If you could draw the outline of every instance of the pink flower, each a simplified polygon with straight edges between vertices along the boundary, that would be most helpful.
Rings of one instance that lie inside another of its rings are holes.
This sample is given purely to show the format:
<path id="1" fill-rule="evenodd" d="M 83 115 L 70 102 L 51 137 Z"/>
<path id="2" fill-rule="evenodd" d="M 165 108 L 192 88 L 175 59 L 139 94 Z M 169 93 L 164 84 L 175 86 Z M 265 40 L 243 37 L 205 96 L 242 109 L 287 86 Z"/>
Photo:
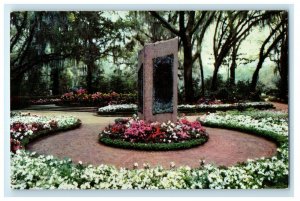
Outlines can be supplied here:
<path id="1" fill-rule="evenodd" d="M 191 127 L 197 129 L 203 128 L 202 127 L 199 121 L 195 121 L 191 123 Z"/>
<path id="2" fill-rule="evenodd" d="M 76 90 L 76 93 L 79 95 L 87 93 L 88 92 L 84 89 L 80 88 L 81 89 Z"/>
<path id="3" fill-rule="evenodd" d="M 176 134 L 179 136 L 179 137 L 185 139 L 191 137 L 186 133 L 188 132 L 180 131 Z"/>

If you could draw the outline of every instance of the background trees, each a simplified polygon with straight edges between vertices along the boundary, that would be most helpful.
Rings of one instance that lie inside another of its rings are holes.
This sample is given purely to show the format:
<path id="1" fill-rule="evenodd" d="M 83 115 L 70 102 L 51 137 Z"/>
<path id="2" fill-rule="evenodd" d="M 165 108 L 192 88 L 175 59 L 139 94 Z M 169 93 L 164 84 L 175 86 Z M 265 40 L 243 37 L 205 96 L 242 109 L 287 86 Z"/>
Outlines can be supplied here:
<path id="1" fill-rule="evenodd" d="M 82 70 L 85 75 L 85 86 L 89 92 L 95 92 L 93 80 L 100 77 L 98 72 L 101 71 L 100 66 L 96 65 L 96 61 L 109 57 L 113 60 L 117 60 L 117 58 L 126 58 L 126 54 L 123 54 L 123 49 L 126 42 L 126 30 L 128 31 L 128 23 L 120 18 L 116 20 L 111 19 L 107 12 L 13 12 L 11 15 L 11 45 L 10 49 L 11 55 L 11 82 L 13 87 L 12 94 L 16 95 L 20 93 L 20 87 L 18 85 L 25 75 L 31 71 L 42 70 L 42 67 L 50 67 L 50 71 L 52 83 L 52 91 L 54 95 L 58 95 L 60 86 L 60 73 L 67 65 L 67 61 L 77 66 L 81 61 L 84 65 L 83 68 L 76 70 Z M 132 49 L 127 47 L 128 52 Z"/>
<path id="2" fill-rule="evenodd" d="M 173 21 L 169 20 L 165 20 L 161 15 L 154 11 L 150 11 L 151 15 L 160 21 L 162 25 L 166 28 L 171 32 L 180 38 L 180 43 L 182 43 L 184 59 L 183 58 L 184 74 L 184 85 L 185 101 L 189 103 L 194 102 L 194 96 L 192 72 L 193 64 L 197 57 L 197 55 L 193 55 L 192 50 L 193 52 L 193 47 L 195 39 L 196 32 L 204 23 L 208 11 L 200 11 L 196 13 L 196 11 L 183 11 L 175 12 L 173 17 Z M 172 24 L 178 24 L 178 29 Z"/>
<path id="3" fill-rule="evenodd" d="M 37 72 L 41 70 L 40 67 L 45 64 L 53 63 L 66 58 L 72 54 L 68 45 L 69 33 L 66 27 L 68 25 L 66 16 L 62 13 L 34 12 L 11 12 L 11 42 L 10 49 L 11 57 L 10 61 L 11 69 L 11 90 L 12 94 L 19 94 L 20 92 L 21 81 L 28 72 L 32 70 Z M 56 69 L 60 65 L 55 65 Z"/>
<path id="4" fill-rule="evenodd" d="M 280 97 L 287 100 L 287 90 L 288 84 L 287 80 L 288 70 L 288 30 L 288 22 L 287 13 L 283 12 L 284 13 L 277 13 L 273 17 L 273 19 L 269 19 L 266 23 L 263 23 L 264 26 L 269 26 L 270 30 L 270 34 L 264 41 L 260 48 L 259 57 L 258 63 L 252 77 L 251 88 L 252 93 L 255 91 L 259 76 L 259 72 L 266 58 L 270 56 L 271 51 L 274 51 L 274 54 L 280 58 L 276 63 L 277 64 L 277 68 L 280 73 Z M 279 50 L 277 50 L 280 49 L 280 53 Z"/>
<path id="5" fill-rule="evenodd" d="M 145 43 L 179 37 L 179 79 L 183 78 L 179 85 L 183 90 L 179 96 L 183 97 L 182 102 L 191 103 L 197 101 L 199 97 L 216 98 L 224 95 L 224 89 L 229 97 L 245 91 L 255 93 L 259 92 L 271 93 L 282 99 L 288 100 L 288 13 L 284 11 L 147 11 L 114 12 L 110 11 L 88 12 L 11 12 L 10 60 L 11 76 L 11 96 L 28 95 L 60 95 L 69 90 L 80 87 L 86 88 L 90 93 L 97 91 L 114 91 L 123 92 L 136 90 L 136 78 L 137 52 Z M 261 79 L 264 75 L 268 76 L 269 82 Z M 261 81 L 265 81 L 265 86 L 261 86 Z M 263 74 L 267 71 L 273 74 Z"/>

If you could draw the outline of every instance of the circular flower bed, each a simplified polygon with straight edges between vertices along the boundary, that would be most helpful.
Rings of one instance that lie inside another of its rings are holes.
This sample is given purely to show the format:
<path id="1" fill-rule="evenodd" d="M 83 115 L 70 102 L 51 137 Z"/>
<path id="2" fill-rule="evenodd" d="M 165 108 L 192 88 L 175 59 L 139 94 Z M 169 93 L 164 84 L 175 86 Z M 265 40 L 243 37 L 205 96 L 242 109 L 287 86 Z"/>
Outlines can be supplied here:
<path id="1" fill-rule="evenodd" d="M 134 118 L 124 119 L 116 119 L 114 124 L 109 126 L 99 133 L 99 141 L 105 144 L 112 146 L 123 148 L 137 149 L 144 150 L 169 150 L 190 148 L 204 143 L 208 140 L 208 135 L 205 130 L 198 121 L 190 122 L 184 118 L 180 119 L 175 123 L 170 122 L 164 123 L 155 122 L 151 123 L 147 123 L 142 120 L 139 120 L 137 116 L 132 117 Z"/>

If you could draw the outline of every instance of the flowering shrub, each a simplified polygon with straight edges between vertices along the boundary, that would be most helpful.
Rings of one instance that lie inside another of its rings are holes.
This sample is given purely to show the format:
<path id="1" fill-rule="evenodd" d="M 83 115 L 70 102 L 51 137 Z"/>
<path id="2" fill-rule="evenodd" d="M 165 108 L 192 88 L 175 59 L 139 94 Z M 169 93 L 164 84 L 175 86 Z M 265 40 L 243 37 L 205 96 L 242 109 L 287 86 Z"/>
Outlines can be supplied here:
<path id="1" fill-rule="evenodd" d="M 248 108 L 266 109 L 273 108 L 273 106 L 271 103 L 263 102 L 247 102 L 249 103 L 244 103 L 224 104 L 219 103 L 211 104 L 207 104 L 187 105 L 189 104 L 183 105 L 178 105 L 178 111 L 187 113 L 190 112 L 202 112 L 206 111 L 227 110 L 232 110 L 237 109 L 244 110 Z M 137 111 L 137 105 L 133 104 L 121 104 L 117 105 L 109 105 L 104 107 L 100 107 L 98 110 L 98 115 L 105 114 L 110 114 L 126 112 L 131 113 L 136 113 Z"/>
<path id="2" fill-rule="evenodd" d="M 58 104 L 62 101 L 61 100 L 60 98 L 56 98 L 52 99 L 53 98 L 48 99 L 46 98 L 44 99 L 30 100 L 30 104 L 33 105 L 38 105 L 53 104 Z"/>
<path id="3" fill-rule="evenodd" d="M 14 153 L 16 153 L 17 150 L 22 149 L 23 149 L 23 147 L 20 142 L 20 141 L 10 138 L 10 150 Z"/>
<path id="4" fill-rule="evenodd" d="M 115 92 L 109 93 L 105 93 L 97 92 L 93 94 L 88 94 L 86 90 L 84 89 L 79 89 L 75 91 L 63 94 L 61 97 L 61 104 L 71 104 L 95 106 L 102 106 L 112 104 L 134 103 L 136 102 L 137 95 L 135 94 L 119 94 Z"/>
<path id="5" fill-rule="evenodd" d="M 55 116 L 51 117 L 51 116 L 45 117 L 47 116 L 30 115 L 28 112 L 27 114 L 21 113 L 11 113 L 10 129 L 11 147 L 11 151 L 14 152 L 19 149 L 23 148 L 26 143 L 31 139 L 36 137 L 42 134 L 60 130 L 68 128 L 75 127 L 80 125 L 80 120 L 73 117 Z"/>
<path id="6" fill-rule="evenodd" d="M 172 143 L 185 141 L 193 139 L 202 138 L 208 139 L 208 136 L 204 129 L 198 121 L 190 122 L 184 118 L 178 120 L 175 124 L 170 121 L 166 123 L 152 122 L 154 123 L 147 123 L 142 120 L 139 120 L 137 116 L 132 117 L 134 118 L 124 119 L 116 119 L 114 124 L 109 126 L 103 130 L 100 134 L 100 138 L 120 139 L 123 141 L 134 143 Z"/>

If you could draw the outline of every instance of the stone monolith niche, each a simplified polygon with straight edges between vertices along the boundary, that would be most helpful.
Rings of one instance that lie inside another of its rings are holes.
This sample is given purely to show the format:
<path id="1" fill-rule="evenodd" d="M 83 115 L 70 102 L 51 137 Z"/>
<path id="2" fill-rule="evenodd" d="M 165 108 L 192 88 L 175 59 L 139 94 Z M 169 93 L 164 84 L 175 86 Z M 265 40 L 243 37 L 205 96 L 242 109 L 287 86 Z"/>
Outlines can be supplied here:
<path id="1" fill-rule="evenodd" d="M 177 118 L 177 83 L 178 61 L 178 38 L 167 40 L 145 45 L 138 55 L 139 62 L 138 63 L 138 112 L 139 118 L 148 122 L 153 121 L 165 122 L 169 121 L 176 122 Z"/>

